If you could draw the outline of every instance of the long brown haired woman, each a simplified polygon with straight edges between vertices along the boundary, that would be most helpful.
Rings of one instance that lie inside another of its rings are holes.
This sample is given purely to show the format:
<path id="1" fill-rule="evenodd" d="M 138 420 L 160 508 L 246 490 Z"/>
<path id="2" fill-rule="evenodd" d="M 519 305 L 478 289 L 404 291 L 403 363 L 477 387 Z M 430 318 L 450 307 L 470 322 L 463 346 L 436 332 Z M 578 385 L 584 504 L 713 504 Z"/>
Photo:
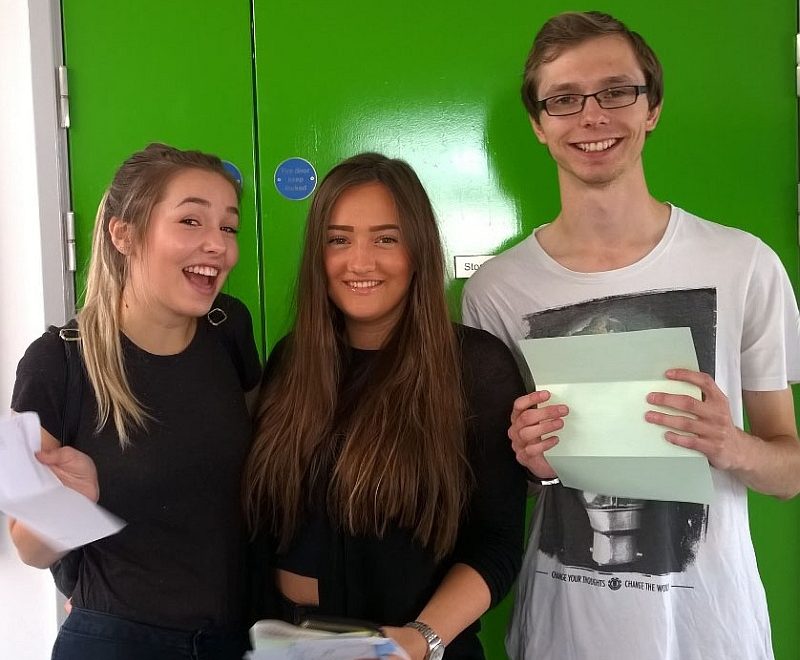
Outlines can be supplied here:
<path id="1" fill-rule="evenodd" d="M 128 522 L 120 533 L 83 546 L 70 614 L 59 632 L 53 652 L 53 660 L 240 660 L 247 646 L 243 558 L 246 540 L 239 496 L 242 471 L 252 434 L 244 393 L 257 385 L 261 373 L 249 314 L 242 303 L 219 292 L 238 256 L 239 188 L 216 156 L 154 143 L 123 162 L 103 198 L 97 214 L 85 303 L 77 318 L 83 385 L 75 438 L 62 437 L 68 370 L 62 338 L 50 331 L 32 343 L 19 365 L 12 402 L 14 410 L 38 412 L 42 429 L 42 459 L 62 481 Z M 45 568 L 61 556 L 21 522 L 11 521 L 11 535 L 23 562 Z"/>
<path id="2" fill-rule="evenodd" d="M 489 334 L 450 323 L 445 300 L 443 256 L 434 214 L 421 183 L 406 162 L 365 153 L 342 162 L 322 181 L 310 209 L 299 281 L 295 329 L 272 351 L 263 382 L 255 438 L 246 473 L 248 515 L 252 528 L 273 543 L 263 590 L 268 597 L 275 584 L 281 597 L 280 616 L 292 622 L 316 614 L 374 621 L 416 658 L 460 658 L 484 658 L 476 633 L 478 617 L 507 593 L 521 564 L 525 483 L 505 433 L 513 399 L 524 389 L 513 358 L 503 344 Z M 260 616 L 273 614 L 263 607 Z"/>

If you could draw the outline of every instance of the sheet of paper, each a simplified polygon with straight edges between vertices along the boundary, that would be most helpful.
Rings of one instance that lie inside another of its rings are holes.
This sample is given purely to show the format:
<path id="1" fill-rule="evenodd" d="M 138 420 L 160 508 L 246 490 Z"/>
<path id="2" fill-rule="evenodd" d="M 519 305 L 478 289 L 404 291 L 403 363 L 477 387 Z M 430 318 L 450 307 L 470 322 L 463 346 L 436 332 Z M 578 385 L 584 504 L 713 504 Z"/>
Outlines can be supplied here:
<path id="1" fill-rule="evenodd" d="M 407 653 L 392 639 L 375 636 L 367 632 L 349 633 L 336 633 L 298 626 L 271 618 L 256 622 L 250 630 L 250 638 L 254 650 L 247 654 L 248 660 L 315 660 L 322 657 L 328 660 L 388 660 L 389 657 L 410 660 Z"/>
<path id="2" fill-rule="evenodd" d="M 322 658 L 329 660 L 383 660 L 392 657 L 409 660 L 408 656 L 402 648 L 392 639 L 361 634 L 338 634 L 305 628 L 274 620 L 264 620 L 256 623 L 251 629 L 250 634 L 254 650 L 247 655 L 248 660 L 315 660 Z"/>
<path id="3" fill-rule="evenodd" d="M 698 388 L 685 383 L 667 380 L 663 373 L 670 368 L 698 369 L 690 328 L 664 328 L 632 332 L 521 340 L 519 345 L 539 389 L 549 390 L 553 394 L 549 403 L 565 403 L 571 408 L 563 429 L 558 432 L 559 444 L 545 454 L 564 485 L 598 494 L 645 499 L 709 503 L 714 495 L 708 460 L 698 452 L 673 445 L 663 438 L 666 429 L 644 421 L 645 411 L 656 408 L 646 402 L 648 392 L 659 391 L 701 397 Z M 673 410 L 661 409 L 674 415 Z"/>
<path id="4" fill-rule="evenodd" d="M 408 659 L 408 655 L 391 639 L 376 637 L 366 638 L 333 637 L 324 639 L 311 639 L 279 642 L 250 652 L 246 657 L 250 660 L 317 660 L 321 659 L 330 660 L 387 660 L 391 657 Z"/>
<path id="5" fill-rule="evenodd" d="M 40 536 L 55 550 L 65 551 L 116 533 L 124 526 L 124 522 L 109 513 L 87 498 L 73 490 L 65 487 L 48 468 L 37 461 L 33 453 L 41 447 L 41 432 L 38 416 L 34 413 L 27 413 L 7 415 L 0 418 L 0 511 L 23 522 Z"/>

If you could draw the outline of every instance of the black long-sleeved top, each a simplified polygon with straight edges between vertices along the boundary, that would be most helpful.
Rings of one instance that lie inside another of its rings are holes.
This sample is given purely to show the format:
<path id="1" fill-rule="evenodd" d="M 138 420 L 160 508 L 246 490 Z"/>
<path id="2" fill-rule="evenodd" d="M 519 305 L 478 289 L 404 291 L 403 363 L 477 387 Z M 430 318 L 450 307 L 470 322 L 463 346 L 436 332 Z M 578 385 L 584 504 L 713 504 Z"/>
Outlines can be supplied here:
<path id="1" fill-rule="evenodd" d="M 524 472 L 515 460 L 507 435 L 513 400 L 525 391 L 514 359 L 502 342 L 484 331 L 458 325 L 454 327 L 460 342 L 467 410 L 467 451 L 475 482 L 453 552 L 437 563 L 432 550 L 413 539 L 413 530 L 391 526 L 383 537 L 353 536 L 330 521 L 323 501 L 317 504 L 301 523 L 295 539 L 285 556 L 270 555 L 269 570 L 260 571 L 261 588 L 266 597 L 271 593 L 274 566 L 318 578 L 320 614 L 374 621 L 378 624 L 399 626 L 416 619 L 454 563 L 464 563 L 479 573 L 489 588 L 493 606 L 508 592 L 519 570 L 522 558 L 526 484 Z M 476 622 L 448 645 L 445 658 L 484 658 L 476 633 L 480 625 Z M 378 352 L 352 349 L 342 387 L 343 391 L 359 380 L 375 361 Z M 283 351 L 274 351 L 264 377 L 269 378 Z M 257 617 L 275 616 L 264 600 L 256 613 Z M 261 537 L 262 553 L 275 542 Z"/>

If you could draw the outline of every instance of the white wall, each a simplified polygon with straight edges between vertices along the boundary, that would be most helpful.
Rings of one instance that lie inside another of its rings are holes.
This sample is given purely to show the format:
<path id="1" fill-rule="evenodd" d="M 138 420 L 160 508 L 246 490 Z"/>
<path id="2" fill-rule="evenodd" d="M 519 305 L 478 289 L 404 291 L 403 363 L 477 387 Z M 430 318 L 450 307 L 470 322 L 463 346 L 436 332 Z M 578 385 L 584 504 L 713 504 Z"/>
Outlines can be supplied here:
<path id="1" fill-rule="evenodd" d="M 54 115 L 54 103 L 52 57 L 53 47 L 50 0 L 0 0 L 0 410 L 7 408 L 10 402 L 16 364 L 29 342 L 43 331 L 48 322 L 57 322 L 63 294 L 47 275 L 59 266 L 58 246 L 60 239 L 58 225 L 58 185 L 56 173 L 55 126 L 46 125 Z M 57 626 L 56 597 L 49 573 L 24 566 L 17 558 L 8 536 L 6 521 L 0 513 L 0 584 L 3 596 L 0 600 L 0 658 L 19 660 L 45 660 L 49 657 Z M 42 226 L 47 234 L 47 247 L 42 247 Z"/>

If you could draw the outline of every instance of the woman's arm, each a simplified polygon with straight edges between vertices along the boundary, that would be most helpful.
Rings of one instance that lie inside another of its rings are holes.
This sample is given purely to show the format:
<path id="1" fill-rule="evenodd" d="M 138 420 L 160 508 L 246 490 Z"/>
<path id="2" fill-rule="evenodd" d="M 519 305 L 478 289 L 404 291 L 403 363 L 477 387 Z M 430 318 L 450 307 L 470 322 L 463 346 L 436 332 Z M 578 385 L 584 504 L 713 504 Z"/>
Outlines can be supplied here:
<path id="1" fill-rule="evenodd" d="M 482 331 L 466 329 L 463 344 L 464 382 L 467 399 L 468 441 L 467 450 L 474 479 L 474 485 L 452 557 L 453 565 L 416 619 L 432 629 L 447 645 L 491 607 L 501 600 L 509 590 L 521 566 L 524 537 L 525 504 L 527 489 L 525 473 L 516 460 L 507 434 L 508 420 L 514 400 L 524 392 L 524 386 L 514 358 L 502 342 Z M 423 659 L 429 648 L 423 635 L 414 628 L 385 628 L 387 634 L 397 640 L 414 660 Z"/>
<path id="2" fill-rule="evenodd" d="M 99 487 L 95 465 L 90 457 L 72 447 L 61 447 L 58 441 L 42 427 L 41 432 L 41 451 L 36 454 L 37 459 L 52 471 L 64 485 L 80 493 L 96 503 L 99 498 Z M 10 517 L 9 522 L 10 535 L 20 558 L 26 564 L 39 568 L 47 568 L 66 553 L 55 550 L 21 522 Z"/>
<path id="3" fill-rule="evenodd" d="M 491 594 L 485 581 L 476 570 L 465 564 L 457 563 L 448 571 L 436 592 L 416 619 L 430 627 L 441 639 L 446 646 L 460 633 L 488 610 L 491 603 Z M 414 628 L 406 627 L 384 627 L 384 633 L 400 644 L 413 660 L 422 660 L 428 650 L 428 645 L 422 634 Z"/>
<path id="4" fill-rule="evenodd" d="M 524 391 L 524 385 L 513 356 L 501 341 L 484 332 L 471 330 L 481 335 L 464 342 L 465 386 L 468 401 L 469 441 L 467 449 L 474 480 L 474 486 L 453 555 L 453 562 L 468 565 L 481 577 L 488 588 L 491 598 L 490 607 L 498 603 L 508 592 L 521 567 L 524 542 L 525 508 L 527 492 L 526 474 L 514 455 L 508 435 L 508 421 L 514 402 Z"/>

